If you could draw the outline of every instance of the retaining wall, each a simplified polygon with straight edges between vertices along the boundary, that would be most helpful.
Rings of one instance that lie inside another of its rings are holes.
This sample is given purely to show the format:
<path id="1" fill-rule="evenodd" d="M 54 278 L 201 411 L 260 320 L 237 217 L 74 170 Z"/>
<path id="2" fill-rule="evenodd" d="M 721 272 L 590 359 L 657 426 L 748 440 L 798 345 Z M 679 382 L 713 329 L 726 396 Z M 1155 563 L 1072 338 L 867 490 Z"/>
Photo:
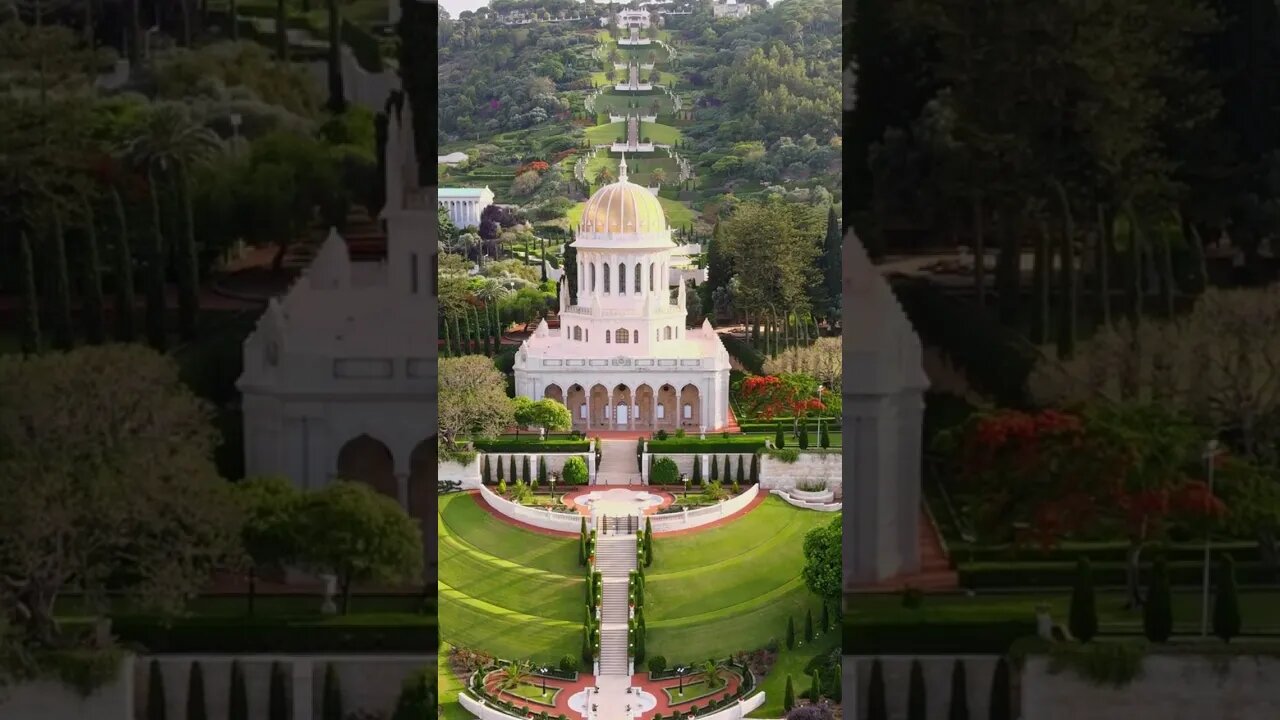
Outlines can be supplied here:
<path id="1" fill-rule="evenodd" d="M 838 452 L 807 452 L 801 451 L 796 461 L 789 463 L 771 457 L 766 453 L 761 453 L 760 464 L 760 483 L 766 490 L 781 489 L 794 489 L 801 484 L 820 482 L 825 482 L 829 490 L 839 492 L 842 480 L 842 454 Z"/>
<path id="2" fill-rule="evenodd" d="M 712 523 L 742 510 L 753 502 L 759 494 L 760 488 L 756 485 L 752 485 L 736 497 L 722 501 L 716 505 L 676 513 L 656 514 L 648 516 L 655 534 L 693 528 Z"/>
<path id="3" fill-rule="evenodd" d="M 970 718 L 989 718 L 991 686 L 998 657 L 984 655 L 936 656 L 885 656 L 880 658 L 883 670 L 886 703 L 889 718 L 906 718 L 911 666 L 912 660 L 919 660 L 922 666 L 927 703 L 925 720 L 947 720 L 951 693 L 951 681 L 954 664 L 957 659 L 963 660 L 965 665 L 967 698 Z M 842 664 L 845 690 L 843 699 L 846 715 L 854 720 L 865 720 L 868 716 L 867 697 L 873 658 L 862 656 L 845 656 Z M 1088 712 L 1078 712 L 1082 709 L 1077 705 L 1074 718 L 1094 717 Z M 1139 715 L 1126 718 L 1156 717 Z"/>
<path id="4" fill-rule="evenodd" d="M 579 532 L 583 516 L 577 513 L 555 512 L 548 509 L 536 509 L 507 500 L 484 485 L 479 488 L 482 499 L 501 514 L 512 519 L 544 529 L 575 533 Z M 588 517 L 588 527 L 592 522 Z"/>

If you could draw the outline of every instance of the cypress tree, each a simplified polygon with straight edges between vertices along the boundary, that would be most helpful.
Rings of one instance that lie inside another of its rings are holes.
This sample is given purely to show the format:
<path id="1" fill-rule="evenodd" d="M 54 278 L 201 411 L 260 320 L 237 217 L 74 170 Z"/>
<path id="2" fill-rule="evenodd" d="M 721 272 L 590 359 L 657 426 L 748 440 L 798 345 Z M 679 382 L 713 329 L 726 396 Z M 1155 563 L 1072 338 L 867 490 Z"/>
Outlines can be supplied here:
<path id="1" fill-rule="evenodd" d="M 1008 661 L 1002 655 L 998 660 L 993 679 L 989 709 L 989 720 L 1012 720 L 1012 699 Z"/>
<path id="2" fill-rule="evenodd" d="M 189 672 L 189 680 L 187 696 L 187 711 L 186 716 L 187 720 L 207 720 L 207 712 L 202 667 L 200 662 L 196 661 L 191 664 Z"/>
<path id="3" fill-rule="evenodd" d="M 712 454 L 710 470 L 710 481 L 715 482 L 719 480 L 718 461 L 718 456 Z"/>
<path id="4" fill-rule="evenodd" d="M 819 429 L 819 447 L 825 449 L 830 447 L 830 443 L 828 425 L 820 422 Z"/>
<path id="5" fill-rule="evenodd" d="M 843 682 L 842 665 L 841 661 L 837 658 L 833 675 L 834 679 L 833 686 L 828 692 L 831 699 L 837 703 L 842 702 L 842 692 Z"/>
<path id="6" fill-rule="evenodd" d="M 803 450 L 809 448 L 809 439 L 807 423 L 806 421 L 801 421 L 799 429 L 799 448 Z"/>
<path id="7" fill-rule="evenodd" d="M 1069 614 L 1069 629 L 1073 637 L 1083 642 L 1088 642 L 1097 634 L 1098 622 L 1096 607 L 1096 597 L 1092 577 L 1091 564 L 1087 557 L 1081 556 L 1077 562 L 1077 576 L 1071 599 Z"/>
<path id="8" fill-rule="evenodd" d="M 239 660 L 233 660 L 230 673 L 229 705 L 228 714 L 229 720 L 249 720 L 247 694 L 243 669 Z"/>
<path id="9" fill-rule="evenodd" d="M 832 204 L 829 208 L 822 261 L 826 300 L 830 305 L 835 306 L 842 296 L 842 246 L 839 220 Z"/>
<path id="10" fill-rule="evenodd" d="M 166 720 L 166 694 L 164 686 L 163 675 L 158 660 L 153 659 L 149 669 L 147 715 L 148 720 Z"/>
<path id="11" fill-rule="evenodd" d="M 269 720 L 289 720 L 289 700 L 286 689 L 286 681 L 283 666 L 277 661 L 272 663 L 270 679 L 268 715 Z"/>
<path id="12" fill-rule="evenodd" d="M 736 466 L 736 481 L 738 485 L 744 484 L 745 480 L 744 465 L 743 460 L 741 455 L 738 455 Z"/>
<path id="13" fill-rule="evenodd" d="M 887 710 L 886 693 L 883 672 L 882 661 L 878 657 L 873 660 L 868 690 L 868 720 L 887 720 L 888 716 Z"/>
<path id="14" fill-rule="evenodd" d="M 548 473 L 544 455 L 539 457 L 538 482 L 540 486 L 546 485 L 548 478 Z"/>
<path id="15" fill-rule="evenodd" d="M 563 252 L 563 268 L 565 273 L 564 278 L 568 281 L 569 285 L 568 289 L 570 304 L 577 305 L 577 298 L 576 289 L 578 282 L 577 274 L 576 257 L 577 251 L 573 244 L 577 239 L 571 232 L 569 241 L 565 245 Z"/>
<path id="16" fill-rule="evenodd" d="M 796 636 L 793 617 L 789 617 L 788 619 L 786 639 L 786 645 L 789 650 L 795 648 L 796 642 Z"/>
<path id="17" fill-rule="evenodd" d="M 645 561 L 643 567 L 647 567 L 652 565 L 653 555 L 653 541 L 652 543 L 653 534 L 651 522 L 650 518 L 646 517 L 644 541 L 644 547 Z"/>
<path id="18" fill-rule="evenodd" d="M 1213 633 L 1227 643 L 1240 633 L 1242 623 L 1235 576 L 1235 564 L 1231 555 L 1223 555 L 1216 588 L 1213 611 Z"/>
<path id="19" fill-rule="evenodd" d="M 340 685 L 335 666 L 331 663 L 327 663 L 323 686 L 322 709 L 322 720 L 344 720 L 343 704 Z"/>
<path id="20" fill-rule="evenodd" d="M 702 477 L 702 464 L 700 455 L 695 455 L 691 480 L 691 484 L 695 486 L 701 485 Z"/>
<path id="21" fill-rule="evenodd" d="M 509 457 L 509 474 L 510 480 L 514 483 L 517 479 L 517 474 L 515 456 L 516 455 L 512 454 Z M 527 473 L 526 475 L 526 481 L 527 479 Z"/>
<path id="22" fill-rule="evenodd" d="M 820 699 L 822 695 L 822 689 L 819 671 L 815 668 L 812 674 L 811 680 L 810 697 L 812 702 L 817 703 Z"/>
<path id="23" fill-rule="evenodd" d="M 1143 621 L 1144 633 L 1149 641 L 1162 644 L 1168 640 L 1172 632 L 1172 618 L 1170 589 L 1167 574 L 1167 567 L 1163 557 L 1158 557 L 1153 565 L 1147 600 L 1143 607 Z"/>
<path id="24" fill-rule="evenodd" d="M 825 600 L 822 604 L 821 623 L 821 630 L 824 632 L 831 630 L 830 620 L 829 605 Z"/>
<path id="25" fill-rule="evenodd" d="M 759 475 L 759 454 L 753 453 L 751 457 L 750 476 L 750 480 L 752 484 L 758 484 L 760 478 Z"/>
<path id="26" fill-rule="evenodd" d="M 589 625 L 584 628 L 582 648 L 582 659 L 589 667 L 594 659 L 591 642 L 591 629 Z"/>
<path id="27" fill-rule="evenodd" d="M 487 485 L 492 483 L 492 478 L 491 474 L 490 461 L 487 453 L 483 455 L 482 466 L 482 482 Z"/>
<path id="28" fill-rule="evenodd" d="M 579 542 L 579 565 L 586 565 L 586 542 L 585 535 L 580 535 Z"/>
<path id="29" fill-rule="evenodd" d="M 530 468 L 531 465 L 529 455 L 525 454 L 522 459 L 522 479 L 525 484 L 529 484 L 531 479 Z"/>
<path id="30" fill-rule="evenodd" d="M 789 712 L 795 707 L 795 697 L 792 676 L 788 674 L 785 687 L 783 705 L 784 711 Z"/>
<path id="31" fill-rule="evenodd" d="M 500 458 L 496 462 L 496 477 L 499 482 L 502 482 L 504 479 L 504 465 Z"/>
<path id="32" fill-rule="evenodd" d="M 804 638 L 806 641 L 811 640 L 814 638 L 812 614 L 811 609 L 806 609 L 804 634 Z"/>
<path id="33" fill-rule="evenodd" d="M 927 704 L 922 666 L 917 658 L 912 660 L 910 673 L 907 714 L 907 720 L 926 720 L 927 714 Z"/>
<path id="34" fill-rule="evenodd" d="M 969 720 L 969 710 L 967 696 L 967 682 L 965 666 L 962 660 L 958 659 L 954 662 L 951 681 L 951 692 L 948 716 L 948 720 Z"/>
<path id="35" fill-rule="evenodd" d="M 785 447 L 785 440 L 782 423 L 778 422 L 775 430 L 774 445 L 776 448 L 781 449 Z"/>

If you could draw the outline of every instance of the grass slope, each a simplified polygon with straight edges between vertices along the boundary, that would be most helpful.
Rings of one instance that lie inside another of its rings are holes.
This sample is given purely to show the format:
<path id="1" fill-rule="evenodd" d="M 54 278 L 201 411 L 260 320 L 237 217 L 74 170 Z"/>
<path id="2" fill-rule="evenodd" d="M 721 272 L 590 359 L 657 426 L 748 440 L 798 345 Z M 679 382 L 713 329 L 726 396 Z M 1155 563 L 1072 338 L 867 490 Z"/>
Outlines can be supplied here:
<path id="1" fill-rule="evenodd" d="M 619 141 L 625 141 L 626 133 L 626 122 L 619 122 L 595 126 L 586 130 L 585 135 L 592 144 L 601 144 Z M 649 137 L 651 141 L 657 144 L 672 144 L 682 135 L 678 129 L 668 125 L 647 122 L 641 124 L 641 135 Z M 666 153 L 662 152 L 662 157 L 666 158 Z"/>
<path id="2" fill-rule="evenodd" d="M 757 688 L 766 693 L 766 703 L 747 716 L 755 718 L 780 718 L 786 714 L 783 706 L 786 678 L 790 673 L 793 680 L 793 687 L 797 696 L 811 685 L 811 679 L 806 675 L 805 668 L 814 657 L 827 654 L 840 645 L 841 633 L 836 629 L 821 635 L 812 643 L 799 645 L 793 650 L 783 648 L 769 674 Z"/>

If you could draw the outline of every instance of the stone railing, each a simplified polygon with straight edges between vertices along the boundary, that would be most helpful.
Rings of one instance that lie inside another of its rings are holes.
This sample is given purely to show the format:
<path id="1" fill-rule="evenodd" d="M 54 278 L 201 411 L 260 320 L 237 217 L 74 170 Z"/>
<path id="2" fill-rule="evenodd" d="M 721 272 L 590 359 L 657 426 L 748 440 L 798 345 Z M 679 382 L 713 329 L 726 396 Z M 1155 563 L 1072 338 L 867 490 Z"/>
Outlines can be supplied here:
<path id="1" fill-rule="evenodd" d="M 759 496 L 759 485 L 752 485 L 745 491 L 733 498 L 721 501 L 715 505 L 692 510 L 685 510 L 677 513 L 657 514 L 649 516 L 655 534 L 693 528 L 709 524 L 730 516 L 749 506 Z"/>
<path id="2" fill-rule="evenodd" d="M 486 503 L 501 514 L 514 520 L 541 528 L 560 532 L 577 533 L 580 529 L 582 516 L 576 513 L 557 512 L 547 509 L 540 510 L 524 506 L 501 497 L 487 487 L 481 485 L 480 494 Z"/>
<path id="3" fill-rule="evenodd" d="M 839 512 L 842 508 L 842 503 L 834 501 L 834 494 L 827 491 L 828 500 L 823 501 L 803 500 L 794 495 L 799 491 L 791 491 L 776 489 L 771 492 L 776 495 L 792 506 L 803 509 L 812 510 L 822 512 Z"/>

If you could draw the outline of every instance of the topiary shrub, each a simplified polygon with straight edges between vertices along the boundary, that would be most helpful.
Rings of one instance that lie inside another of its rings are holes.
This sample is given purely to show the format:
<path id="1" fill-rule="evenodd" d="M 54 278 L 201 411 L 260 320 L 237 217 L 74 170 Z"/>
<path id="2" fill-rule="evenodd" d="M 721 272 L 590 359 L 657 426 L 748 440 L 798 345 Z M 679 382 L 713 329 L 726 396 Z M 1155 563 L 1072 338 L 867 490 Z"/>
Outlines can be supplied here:
<path id="1" fill-rule="evenodd" d="M 1143 623 L 1144 633 L 1148 640 L 1158 643 L 1167 642 L 1172 632 L 1172 619 L 1171 596 L 1166 563 L 1164 557 L 1158 557 L 1153 565 L 1151 578 L 1146 601 L 1143 606 Z"/>
<path id="2" fill-rule="evenodd" d="M 163 676 L 158 660 L 153 659 L 149 666 L 147 712 L 147 720 L 166 720 L 166 697 Z"/>
<path id="3" fill-rule="evenodd" d="M 585 485 L 589 477 L 585 461 L 579 456 L 572 456 L 566 460 L 562 471 L 562 475 L 565 483 L 572 485 Z"/>
<path id="4" fill-rule="evenodd" d="M 579 671 L 580 665 L 578 659 L 570 655 L 564 655 L 559 662 L 559 668 L 562 672 L 569 673 L 575 673 Z"/>
<path id="5" fill-rule="evenodd" d="M 712 454 L 709 477 L 712 482 L 719 481 L 718 456 Z"/>
<path id="6" fill-rule="evenodd" d="M 907 720 L 927 720 L 926 715 L 927 700 L 922 666 L 918 659 L 913 659 L 910 672 L 908 697 Z"/>
<path id="7" fill-rule="evenodd" d="M 652 461 L 650 469 L 650 484 L 659 485 L 671 485 L 679 482 L 679 472 L 676 464 L 670 457 L 659 457 Z"/>
<path id="8" fill-rule="evenodd" d="M 881 659 L 875 658 L 872 664 L 868 692 L 868 720 L 888 720 L 886 697 L 886 692 Z"/>
<path id="9" fill-rule="evenodd" d="M 233 660 L 231 665 L 229 693 L 228 714 L 229 720 L 249 720 L 246 685 L 242 666 L 239 660 Z"/>
<path id="10" fill-rule="evenodd" d="M 781 449 L 785 447 L 785 439 L 782 422 L 778 422 L 775 430 L 774 443 L 774 447 L 777 449 Z"/>
<path id="11" fill-rule="evenodd" d="M 1241 616 L 1235 576 L 1235 564 L 1231 555 L 1223 555 L 1218 579 L 1213 610 L 1213 633 L 1227 643 L 1241 631 Z"/>
<path id="12" fill-rule="evenodd" d="M 323 683 L 322 706 L 322 720 L 345 720 L 340 684 L 334 663 L 327 663 Z"/>
<path id="13" fill-rule="evenodd" d="M 1083 556 L 1077 560 L 1076 577 L 1069 610 L 1069 629 L 1072 636 L 1082 642 L 1088 642 L 1097 634 L 1098 622 L 1095 593 L 1090 560 Z"/>
<path id="14" fill-rule="evenodd" d="M 789 712 L 795 708 L 796 703 L 795 692 L 794 690 L 792 677 L 789 673 L 786 679 L 783 702 L 784 711 Z"/>
<path id="15" fill-rule="evenodd" d="M 207 712 L 202 667 L 200 662 L 196 661 L 191 664 L 189 672 L 189 677 L 187 697 L 187 707 L 186 720 L 207 720 Z"/>
<path id="16" fill-rule="evenodd" d="M 268 720 L 289 720 L 290 714 L 290 704 L 286 684 L 286 679 L 283 666 L 278 661 L 271 664 L 268 711 Z"/>
<path id="17" fill-rule="evenodd" d="M 964 660 L 956 659 L 953 665 L 951 684 L 951 691 L 948 714 L 948 720 L 969 720 L 969 710 L 967 696 L 967 681 Z"/>
<path id="18" fill-rule="evenodd" d="M 1003 656 L 998 659 L 993 680 L 989 705 L 989 714 L 990 720 L 1012 720 L 1012 697 L 1010 671 L 1008 661 Z"/>

